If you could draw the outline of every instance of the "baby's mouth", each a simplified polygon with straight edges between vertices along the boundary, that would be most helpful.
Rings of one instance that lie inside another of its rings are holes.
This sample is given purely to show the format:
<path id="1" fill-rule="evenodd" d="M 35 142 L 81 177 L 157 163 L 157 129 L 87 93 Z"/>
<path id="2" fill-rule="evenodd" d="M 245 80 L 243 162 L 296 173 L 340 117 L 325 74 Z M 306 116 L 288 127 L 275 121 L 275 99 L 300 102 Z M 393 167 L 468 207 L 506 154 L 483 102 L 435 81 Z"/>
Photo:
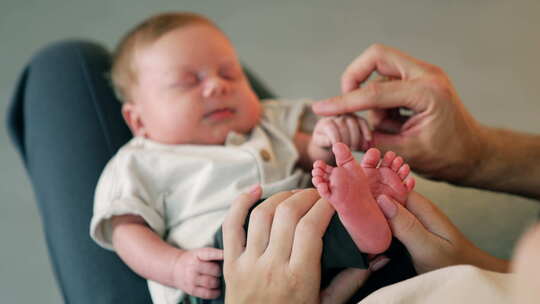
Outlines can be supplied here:
<path id="1" fill-rule="evenodd" d="M 233 116 L 236 111 L 234 109 L 230 108 L 220 108 L 211 111 L 205 114 L 204 117 L 206 119 L 217 120 L 221 120 L 229 118 Z"/>

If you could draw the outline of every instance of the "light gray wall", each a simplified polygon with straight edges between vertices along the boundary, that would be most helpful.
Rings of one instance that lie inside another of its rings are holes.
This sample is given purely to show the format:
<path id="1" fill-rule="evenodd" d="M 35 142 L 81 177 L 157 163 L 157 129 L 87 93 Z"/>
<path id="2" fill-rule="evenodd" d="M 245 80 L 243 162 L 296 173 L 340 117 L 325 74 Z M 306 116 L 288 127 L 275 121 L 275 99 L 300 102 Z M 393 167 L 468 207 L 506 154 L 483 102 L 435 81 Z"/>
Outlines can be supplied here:
<path id="1" fill-rule="evenodd" d="M 205 14 L 215 21 L 228 33 L 243 59 L 279 96 L 323 98 L 338 94 L 340 74 L 348 63 L 364 49 L 374 42 L 381 42 L 401 49 L 414 56 L 441 66 L 451 76 L 467 107 L 483 123 L 530 132 L 540 133 L 539 115 L 540 111 L 539 61 L 540 47 L 540 1 L 534 0 L 502 1 L 498 0 L 410 1 L 362 1 L 358 0 L 336 1 L 319 0 L 283 1 L 243 0 L 144 1 L 122 0 L 65 1 L 55 0 L 1 0 L 0 8 L 0 110 L 3 117 L 17 75 L 34 52 L 46 44 L 59 39 L 78 37 L 93 39 L 112 47 L 122 33 L 148 15 L 167 10 L 190 10 Z M 52 275 L 31 188 L 3 127 L 0 136 L 0 192 L 2 196 L 0 207 L 0 303 L 60 303 L 61 299 Z M 454 187 L 449 185 L 421 180 L 416 188 L 438 203 L 475 243 L 498 256 L 508 257 L 517 236 L 539 210 L 535 202 L 512 196 Z"/>

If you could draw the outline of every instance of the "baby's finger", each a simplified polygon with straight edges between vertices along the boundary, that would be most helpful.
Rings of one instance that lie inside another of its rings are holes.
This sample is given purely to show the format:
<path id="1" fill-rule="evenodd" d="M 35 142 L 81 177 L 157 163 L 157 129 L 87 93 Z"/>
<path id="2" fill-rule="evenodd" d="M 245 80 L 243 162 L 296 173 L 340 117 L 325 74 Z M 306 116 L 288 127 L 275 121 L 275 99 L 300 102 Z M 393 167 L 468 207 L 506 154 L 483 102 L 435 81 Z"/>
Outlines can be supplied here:
<path id="1" fill-rule="evenodd" d="M 372 135 L 367 122 L 365 119 L 359 117 L 358 120 L 362 134 L 364 144 L 366 144 L 364 146 L 367 150 L 367 143 L 370 143 L 372 140 Z"/>
<path id="2" fill-rule="evenodd" d="M 202 248 L 196 251 L 197 258 L 203 261 L 218 261 L 223 260 L 223 250 L 215 248 Z"/>
<path id="3" fill-rule="evenodd" d="M 337 125 L 341 140 L 341 142 L 350 147 L 351 143 L 350 138 L 349 129 L 346 123 L 346 118 L 345 116 L 341 116 L 335 120 L 336 125 Z"/>
<path id="4" fill-rule="evenodd" d="M 197 270 L 199 274 L 211 276 L 216 277 L 220 277 L 222 274 L 221 268 L 219 264 L 218 263 L 210 262 L 201 262 L 201 264 L 199 265 Z"/>
<path id="5" fill-rule="evenodd" d="M 221 293 L 221 289 L 210 289 L 202 287 L 195 287 L 191 293 L 189 294 L 191 295 L 199 298 L 206 299 L 215 299 L 219 297 Z"/>
<path id="6" fill-rule="evenodd" d="M 359 122 L 357 118 L 353 116 L 351 116 L 346 118 L 346 122 L 350 137 L 350 146 L 351 150 L 358 150 L 361 148 L 362 138 L 360 126 Z"/>
<path id="7" fill-rule="evenodd" d="M 335 121 L 332 119 L 333 120 L 329 120 L 323 127 L 323 130 L 327 136 L 330 140 L 332 144 L 337 142 L 341 142 L 340 131 L 339 133 L 338 127 Z"/>
<path id="8" fill-rule="evenodd" d="M 220 286 L 220 282 L 218 278 L 213 276 L 203 275 L 198 275 L 195 279 L 194 283 L 197 287 L 201 287 L 211 289 L 215 289 L 219 287 Z"/>
<path id="9" fill-rule="evenodd" d="M 313 143 L 319 147 L 326 147 L 330 148 L 332 146 L 332 142 L 331 140 L 326 133 L 327 132 L 316 132 L 318 133 L 313 133 L 317 135 L 315 136 L 313 136 L 312 139 Z"/>

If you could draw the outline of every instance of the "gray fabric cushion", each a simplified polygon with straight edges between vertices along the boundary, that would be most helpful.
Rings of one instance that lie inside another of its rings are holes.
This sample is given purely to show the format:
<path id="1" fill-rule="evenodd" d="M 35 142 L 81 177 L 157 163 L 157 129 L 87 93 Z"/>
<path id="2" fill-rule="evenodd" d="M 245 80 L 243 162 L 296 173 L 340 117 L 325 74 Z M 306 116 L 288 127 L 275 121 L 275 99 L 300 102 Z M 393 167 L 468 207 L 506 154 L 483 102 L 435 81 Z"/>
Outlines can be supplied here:
<path id="1" fill-rule="evenodd" d="M 89 224 L 92 214 L 94 189 L 103 168 L 118 148 L 130 139 L 131 135 L 121 116 L 120 107 L 105 76 L 110 67 L 110 55 L 103 47 L 96 43 L 85 41 L 62 41 L 51 45 L 38 52 L 21 74 L 9 108 L 7 120 L 10 137 L 20 153 L 33 186 L 41 216 L 49 252 L 55 275 L 66 303 L 151 303 L 145 280 L 133 273 L 116 255 L 97 246 L 89 237 Z M 264 85 L 248 73 L 254 88 L 261 98 L 272 97 Z"/>

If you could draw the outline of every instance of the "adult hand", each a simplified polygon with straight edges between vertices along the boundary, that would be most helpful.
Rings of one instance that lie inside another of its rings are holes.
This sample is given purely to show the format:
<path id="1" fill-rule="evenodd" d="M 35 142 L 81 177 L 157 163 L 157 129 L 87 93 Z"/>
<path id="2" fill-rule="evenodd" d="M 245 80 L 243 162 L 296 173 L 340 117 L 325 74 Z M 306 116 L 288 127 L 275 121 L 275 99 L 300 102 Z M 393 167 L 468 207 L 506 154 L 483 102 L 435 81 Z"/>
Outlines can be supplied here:
<path id="1" fill-rule="evenodd" d="M 320 198 L 316 190 L 289 191 L 276 194 L 255 208 L 250 217 L 247 240 L 243 226 L 250 207 L 260 198 L 260 188 L 255 188 L 251 193 L 242 195 L 232 206 L 223 225 L 224 255 L 224 275 L 227 286 L 225 298 L 226 303 L 320 303 L 338 303 L 346 301 L 368 276 L 370 270 L 349 270 L 338 275 L 325 292 L 320 295 L 320 262 L 322 251 L 322 237 L 334 212 L 334 210 L 328 202 Z"/>
<path id="2" fill-rule="evenodd" d="M 232 206 L 223 225 L 224 255 L 224 275 L 227 286 L 226 303 L 318 303 L 320 283 L 320 259 L 322 251 L 322 237 L 334 211 L 326 201 L 320 200 L 317 192 L 312 189 L 294 193 L 289 191 L 276 194 L 268 199 L 253 210 L 250 219 L 247 240 L 243 226 L 248 211 L 260 194 L 260 190 L 255 190 L 259 194 L 242 195 Z"/>
<path id="3" fill-rule="evenodd" d="M 373 145 L 384 151 L 391 150 L 404 157 L 414 170 L 430 177 L 453 181 L 464 181 L 476 162 L 482 159 L 482 127 L 466 110 L 448 77 L 440 68 L 413 58 L 395 49 L 378 44 L 370 47 L 350 64 L 342 76 L 342 95 L 313 104 L 313 109 L 316 114 L 327 116 L 369 110 L 369 119 L 374 129 L 373 136 Z M 360 84 L 364 83 L 373 71 L 385 77 L 389 81 L 373 81 L 360 88 Z M 410 117 L 400 114 L 400 108 L 410 109 L 415 114 Z"/>
<path id="4" fill-rule="evenodd" d="M 382 195 L 377 198 L 377 202 L 389 222 L 393 235 L 405 245 L 412 257 L 415 268 L 419 274 L 451 265 L 469 264 L 492 271 L 505 272 L 509 270 L 507 261 L 496 258 L 483 251 L 470 242 L 449 219 L 428 199 L 413 191 L 410 194 L 405 208 L 387 196 Z"/>

